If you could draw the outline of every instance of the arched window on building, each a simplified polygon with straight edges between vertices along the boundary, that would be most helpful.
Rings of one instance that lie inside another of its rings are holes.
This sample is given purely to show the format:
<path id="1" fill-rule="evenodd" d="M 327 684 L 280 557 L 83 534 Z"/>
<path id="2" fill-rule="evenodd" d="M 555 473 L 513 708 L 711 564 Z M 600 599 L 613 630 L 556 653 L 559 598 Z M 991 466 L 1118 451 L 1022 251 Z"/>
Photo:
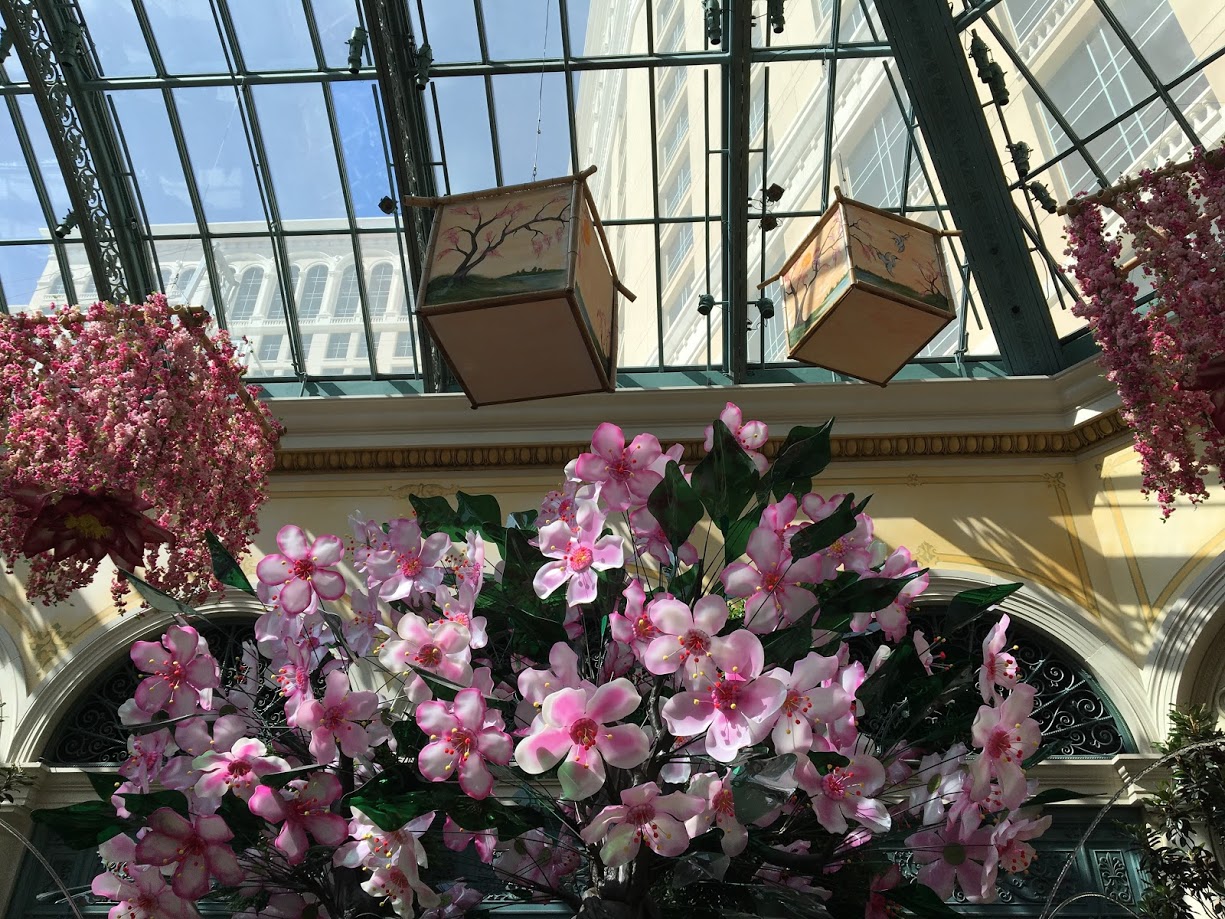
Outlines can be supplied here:
<path id="1" fill-rule="evenodd" d="M 264 279 L 264 269 L 257 267 L 249 267 L 242 274 L 233 303 L 229 312 L 229 320 L 233 322 L 241 322 L 248 321 L 254 316 Z"/>
<path id="2" fill-rule="evenodd" d="M 333 314 L 336 319 L 351 319 L 357 316 L 360 305 L 360 295 L 355 266 L 349 265 L 343 272 L 339 285 Z"/>
<path id="3" fill-rule="evenodd" d="M 309 321 L 317 318 L 321 310 L 329 272 L 327 266 L 318 264 L 311 267 L 306 271 L 301 294 L 298 304 L 298 316 L 300 320 Z"/>
<path id="4" fill-rule="evenodd" d="M 372 320 L 383 319 L 388 307 L 394 271 L 390 263 L 381 262 L 374 265 L 371 269 L 367 285 L 367 292 L 369 303 L 369 313 Z"/>

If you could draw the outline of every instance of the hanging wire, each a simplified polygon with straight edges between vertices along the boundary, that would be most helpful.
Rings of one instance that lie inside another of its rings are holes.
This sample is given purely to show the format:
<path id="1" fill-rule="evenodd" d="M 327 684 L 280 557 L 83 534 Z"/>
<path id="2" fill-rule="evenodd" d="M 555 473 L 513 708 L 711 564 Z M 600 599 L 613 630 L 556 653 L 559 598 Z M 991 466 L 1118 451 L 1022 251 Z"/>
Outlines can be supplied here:
<path id="1" fill-rule="evenodd" d="M 540 76 L 538 95 L 538 105 L 537 128 L 533 157 L 532 176 L 532 181 L 536 181 L 537 177 L 539 149 L 542 132 L 544 73 L 542 68 Z M 544 35 L 541 60 L 545 60 L 548 52 L 549 18 L 551 0 L 546 0 L 545 12 Z"/>

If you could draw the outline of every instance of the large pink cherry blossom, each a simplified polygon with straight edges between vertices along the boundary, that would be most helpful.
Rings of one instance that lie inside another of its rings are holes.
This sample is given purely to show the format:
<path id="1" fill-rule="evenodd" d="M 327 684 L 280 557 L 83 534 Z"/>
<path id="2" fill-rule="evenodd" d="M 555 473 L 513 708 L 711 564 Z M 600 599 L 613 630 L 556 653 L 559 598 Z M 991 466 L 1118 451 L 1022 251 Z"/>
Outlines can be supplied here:
<path id="1" fill-rule="evenodd" d="M 730 776 L 720 776 L 716 773 L 703 773 L 692 776 L 687 793 L 705 801 L 705 808 L 700 814 L 686 821 L 685 828 L 690 837 L 695 839 L 709 830 L 712 824 L 723 832 L 721 846 L 724 854 L 733 857 L 741 854 L 748 845 L 748 833 L 744 825 L 737 819 L 734 798 Z"/>
<path id="2" fill-rule="evenodd" d="M 171 718 L 187 716 L 202 708 L 208 711 L 212 703 L 212 691 L 219 686 L 220 676 L 216 662 L 196 629 L 189 626 L 171 625 L 159 642 L 137 641 L 131 646 L 130 657 L 137 669 L 150 675 L 142 680 L 135 692 L 135 702 L 148 715 L 163 711 Z"/>
<path id="3" fill-rule="evenodd" d="M 746 598 L 744 626 L 757 633 L 769 633 L 781 624 L 789 624 L 818 605 L 816 596 L 801 584 L 818 583 L 826 579 L 826 565 L 820 553 L 795 561 L 784 545 L 784 537 L 769 527 L 758 527 L 750 535 L 746 552 L 752 563 L 735 562 L 727 566 L 720 576 L 729 596 Z"/>
<path id="4" fill-rule="evenodd" d="M 338 746 L 345 756 L 357 758 L 370 747 L 366 729 L 360 722 L 370 722 L 375 716 L 380 702 L 375 692 L 351 690 L 347 673 L 339 669 L 327 673 L 325 694 L 321 700 L 313 699 L 300 706 L 296 726 L 311 733 L 309 749 L 316 762 L 326 764 L 336 759 Z"/>
<path id="5" fill-rule="evenodd" d="M 659 635 L 651 641 L 642 657 L 645 668 L 656 675 L 666 675 L 682 669 L 682 677 L 691 682 L 701 681 L 703 677 L 713 677 L 712 652 L 723 640 L 717 637 L 726 624 L 729 613 L 726 601 L 716 595 L 709 595 L 700 599 L 691 610 L 688 605 L 672 597 L 662 597 L 651 602 L 646 609 L 651 622 Z"/>
<path id="6" fill-rule="evenodd" d="M 574 800 L 587 798 L 603 787 L 606 777 L 605 762 L 617 768 L 628 769 L 639 765 L 647 758 L 648 740 L 640 726 L 630 724 L 614 725 L 609 724 L 627 717 L 641 704 L 641 697 L 628 680 L 618 678 L 590 692 L 582 688 L 560 689 L 545 698 L 540 713 L 529 734 L 515 749 L 516 763 L 529 774 L 541 774 L 565 758 L 559 770 L 563 797 Z"/>
<path id="7" fill-rule="evenodd" d="M 341 816 L 330 812 L 330 805 L 341 796 L 342 790 L 339 780 L 330 773 L 315 772 L 306 780 L 294 780 L 281 790 L 262 785 L 256 789 L 249 801 L 249 809 L 258 816 L 281 827 L 274 841 L 275 847 L 284 854 L 291 865 L 300 864 L 305 858 L 309 846 L 308 833 L 321 845 L 338 847 L 347 836 L 347 821 Z"/>
<path id="8" fill-rule="evenodd" d="M 469 688 L 457 693 L 453 702 L 427 701 L 418 706 L 415 713 L 416 722 L 431 740 L 418 754 L 418 768 L 427 779 L 438 782 L 457 776 L 460 787 L 470 797 L 481 801 L 492 792 L 494 781 L 486 762 L 505 767 L 512 756 L 512 739 L 501 729 L 501 716 L 487 711 L 485 701 L 479 689 Z"/>
<path id="9" fill-rule="evenodd" d="M 847 832 L 849 819 L 856 821 L 874 832 L 883 833 L 890 829 L 891 819 L 888 809 L 883 802 L 873 797 L 884 786 L 885 774 L 883 764 L 868 754 L 852 753 L 847 766 L 836 766 L 821 775 L 807 758 L 798 759 L 796 771 L 799 786 L 810 798 L 813 810 L 822 826 L 829 832 L 837 834 Z"/>
<path id="10" fill-rule="evenodd" d="M 984 881 L 988 871 L 985 864 L 993 850 L 991 843 L 991 829 L 987 827 L 968 828 L 960 821 L 951 821 L 937 829 L 924 830 L 907 837 L 906 844 L 921 868 L 918 874 L 919 882 L 929 887 L 945 900 L 952 898 L 955 883 L 959 885 L 969 902 L 989 902 L 995 898 L 994 888 L 984 892 Z"/>
<path id="11" fill-rule="evenodd" d="M 728 402 L 718 418 L 728 429 L 751 459 L 759 474 L 764 474 L 769 466 L 769 462 L 760 450 L 768 440 L 768 426 L 760 421 L 744 422 L 741 408 L 733 403 Z M 713 447 L 714 426 L 710 425 L 705 428 L 704 450 L 710 451 Z"/>
<path id="12" fill-rule="evenodd" d="M 782 684 L 787 689 L 772 732 L 772 740 L 776 753 L 805 753 L 814 748 L 814 730 L 833 723 L 849 714 L 852 700 L 850 695 L 834 681 L 839 669 L 839 659 L 812 652 L 794 665 L 791 672 L 778 667 L 765 674 Z"/>
<path id="13" fill-rule="evenodd" d="M 594 501 L 579 502 L 573 527 L 561 520 L 539 530 L 539 543 L 542 554 L 553 560 L 539 568 L 533 583 L 536 594 L 545 599 L 568 581 L 566 600 L 571 607 L 592 602 L 597 596 L 596 572 L 619 567 L 624 564 L 624 549 L 622 537 L 612 534 L 600 536 L 606 519 Z"/>
<path id="14" fill-rule="evenodd" d="M 980 706 L 971 731 L 973 743 L 981 752 L 969 767 L 973 783 L 970 796 L 978 802 L 986 798 L 992 777 L 998 781 L 1008 807 L 1016 807 L 1025 799 L 1026 781 L 1022 765 L 1025 758 L 1036 752 L 1040 744 L 1041 734 L 1039 724 L 1031 717 L 1036 690 L 1028 684 L 1020 684 L 1013 689 L 1007 699 L 995 701 L 995 706 Z"/>
<path id="15" fill-rule="evenodd" d="M 659 441 L 651 434 L 639 434 L 627 447 L 623 431 L 615 425 L 606 422 L 597 427 L 592 438 L 592 451 L 579 456 L 575 468 L 576 474 L 582 481 L 601 484 L 600 495 L 608 508 L 615 512 L 625 511 L 631 507 L 645 504 L 661 477 L 649 469 L 662 453 Z"/>
<path id="16" fill-rule="evenodd" d="M 371 588 L 376 588 L 381 599 L 389 601 L 432 593 L 443 582 L 443 571 L 436 564 L 452 544 L 446 533 L 434 533 L 423 541 L 420 526 L 415 519 L 398 518 L 389 524 L 386 549 L 370 553 L 368 564 Z"/>
<path id="17" fill-rule="evenodd" d="M 195 786 L 196 795 L 208 798 L 220 798 L 229 790 L 240 798 L 247 801 L 253 795 L 261 777 L 290 769 L 289 763 L 281 757 L 269 755 L 266 746 L 259 740 L 248 738 L 240 738 L 225 752 L 210 750 L 195 758 L 192 766 L 202 775 Z"/>
<path id="18" fill-rule="evenodd" d="M 309 543 L 306 532 L 294 525 L 285 525 L 278 533 L 276 539 L 280 552 L 266 556 L 258 563 L 256 571 L 258 579 L 264 584 L 280 587 L 279 604 L 290 615 L 304 612 L 316 596 L 321 600 L 337 600 L 345 594 L 345 581 L 336 568 L 344 555 L 344 545 L 339 537 L 329 534 L 322 535 Z"/>
<path id="19" fill-rule="evenodd" d="M 984 638 L 982 647 L 983 663 L 978 672 L 978 682 L 980 693 L 984 701 L 990 703 L 995 693 L 995 686 L 1011 689 L 1017 685 L 1019 674 L 1017 662 L 1013 655 L 1005 651 L 1007 640 L 1006 632 L 1010 624 L 1009 618 L 1005 613 Z"/>
<path id="20" fill-rule="evenodd" d="M 763 740 L 769 733 L 774 721 L 772 717 L 780 708 L 786 696 L 786 687 L 776 679 L 760 676 L 764 662 L 764 653 L 760 640 L 743 629 L 726 636 L 711 652 L 717 668 L 715 677 L 702 690 L 681 692 L 673 695 L 663 707 L 661 713 L 671 732 L 679 737 L 692 737 L 705 733 L 705 748 L 708 754 L 720 762 L 730 763 L 742 748 Z"/>
<path id="21" fill-rule="evenodd" d="M 397 625 L 397 638 L 386 640 L 379 652 L 379 661 L 392 672 L 403 673 L 413 670 L 425 670 L 456 684 L 466 687 L 472 678 L 470 636 L 466 628 L 445 619 L 429 623 L 414 613 L 404 613 Z"/>
<path id="22" fill-rule="evenodd" d="M 222 818 L 217 816 L 198 816 L 189 821 L 169 808 L 159 808 L 148 819 L 149 832 L 137 843 L 135 855 L 141 864 L 163 867 L 175 865 L 171 885 L 177 895 L 189 901 L 198 899 L 209 891 L 209 878 L 214 877 L 225 885 L 237 885 L 245 876 L 228 842 L 233 838 L 233 834 Z"/>
<path id="23" fill-rule="evenodd" d="M 599 855 L 606 867 L 615 867 L 633 861 L 643 842 L 660 856 L 676 857 L 687 849 L 691 838 L 685 823 L 703 812 L 706 803 L 699 797 L 678 792 L 664 795 L 653 781 L 623 790 L 620 795 L 621 804 L 603 808 L 581 833 L 583 841 L 591 846 L 604 839 Z"/>

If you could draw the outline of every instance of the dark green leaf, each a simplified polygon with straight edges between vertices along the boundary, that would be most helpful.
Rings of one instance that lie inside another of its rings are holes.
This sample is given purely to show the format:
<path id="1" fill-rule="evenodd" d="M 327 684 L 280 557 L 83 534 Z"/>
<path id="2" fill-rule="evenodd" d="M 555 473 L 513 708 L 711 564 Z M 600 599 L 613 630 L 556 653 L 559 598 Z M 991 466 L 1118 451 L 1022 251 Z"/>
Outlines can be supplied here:
<path id="1" fill-rule="evenodd" d="M 1065 744 L 1065 741 L 1059 740 L 1050 742 L 1041 746 L 1037 751 L 1023 761 L 1022 768 L 1026 770 L 1030 769 L 1043 761 L 1047 758 L 1057 753 L 1061 747 Z"/>
<path id="2" fill-rule="evenodd" d="M 94 849 L 100 844 L 130 828 L 130 823 L 117 817 L 113 806 L 107 801 L 86 801 L 60 808 L 33 811 L 31 815 L 34 822 L 45 825 L 58 834 L 67 846 L 75 850 Z"/>
<path id="3" fill-rule="evenodd" d="M 223 796 L 218 812 L 235 836 L 229 845 L 237 854 L 258 844 L 265 824 L 262 820 L 251 812 L 246 802 L 237 797 L 230 791 Z"/>
<path id="4" fill-rule="evenodd" d="M 87 777 L 95 792 L 102 801 L 109 802 L 112 796 L 123 781 L 122 777 L 113 772 L 85 772 Z"/>
<path id="5" fill-rule="evenodd" d="M 545 825 L 545 818 L 534 809 L 503 802 L 490 798 L 479 801 L 458 794 L 446 807 L 446 813 L 457 823 L 470 832 L 496 827 L 500 838 L 508 839 Z"/>
<path id="6" fill-rule="evenodd" d="M 937 893 L 924 885 L 915 882 L 884 891 L 885 896 L 897 903 L 914 916 L 924 919 L 960 919 L 961 914 L 942 901 Z"/>
<path id="7" fill-rule="evenodd" d="M 788 753 L 773 757 L 761 757 L 747 761 L 734 770 L 733 784 L 742 784 L 748 782 L 756 782 L 768 785 L 773 785 L 785 777 L 794 767 L 796 760 L 796 754 Z"/>
<path id="8" fill-rule="evenodd" d="M 841 754 L 830 752 L 808 752 L 807 757 L 821 775 L 829 773 L 834 767 L 844 767 L 850 764 L 850 760 Z"/>
<path id="9" fill-rule="evenodd" d="M 789 548 L 792 556 L 796 560 L 808 557 L 832 545 L 840 538 L 855 530 L 857 510 L 854 503 L 854 494 L 847 494 L 834 512 L 828 516 L 802 529 L 792 537 Z"/>
<path id="10" fill-rule="evenodd" d="M 296 779 L 308 778 L 310 774 L 324 767 L 319 764 L 311 764 L 306 766 L 299 767 L 265 775 L 260 778 L 261 784 L 274 788 L 283 788 L 290 782 Z"/>
<path id="11" fill-rule="evenodd" d="M 428 671 L 410 666 L 414 673 L 418 676 L 429 686 L 435 697 L 444 701 L 453 701 L 456 695 L 463 687 L 452 683 Z"/>
<path id="12" fill-rule="evenodd" d="M 1013 583 L 972 589 L 958 593 L 949 603 L 946 615 L 942 623 L 941 631 L 946 637 L 975 621 L 997 604 L 1021 588 L 1022 584 Z"/>
<path id="13" fill-rule="evenodd" d="M 700 558 L 697 564 L 691 566 L 680 574 L 673 577 L 669 582 L 668 591 L 680 601 L 689 604 L 695 603 L 695 593 L 700 589 L 704 572 L 704 564 Z"/>
<path id="14" fill-rule="evenodd" d="M 257 593 L 234 557 L 222 543 L 217 536 L 210 531 L 206 531 L 205 537 L 209 550 L 215 577 L 221 584 L 238 589 L 253 596 Z"/>
<path id="15" fill-rule="evenodd" d="M 693 883 L 701 881 L 711 881 L 718 882 L 723 880 L 731 863 L 730 858 L 725 854 L 699 851 L 689 853 L 676 861 L 672 877 L 672 887 L 678 889 L 686 887 Z"/>
<path id="16" fill-rule="evenodd" d="M 654 489 L 648 499 L 647 508 L 660 525 L 674 552 L 688 539 L 694 528 L 703 516 L 703 504 L 694 488 L 688 483 L 676 462 L 669 460 L 662 480 Z"/>
<path id="17" fill-rule="evenodd" d="M 495 497 L 488 495 L 469 495 L 459 490 L 457 494 L 457 523 L 465 530 L 476 530 L 491 541 L 500 542 L 502 538 L 502 512 Z"/>
<path id="18" fill-rule="evenodd" d="M 1077 792 L 1062 788 L 1049 788 L 1043 790 L 1026 801 L 1021 806 L 1022 808 L 1039 807 L 1071 800 L 1080 799 L 1086 797 L 1085 792 Z"/>
<path id="19" fill-rule="evenodd" d="M 811 480 L 825 469 L 831 458 L 830 434 L 833 423 L 833 418 L 818 428 L 797 426 L 790 431 L 766 478 L 777 501 L 787 494 L 803 495 L 811 489 Z"/>
<path id="20" fill-rule="evenodd" d="M 431 497 L 421 497 L 410 494 L 409 499 L 416 513 L 417 522 L 423 534 L 427 535 L 437 532 L 445 532 L 459 539 L 463 531 L 459 524 L 457 515 L 445 498 L 439 496 Z"/>
<path id="21" fill-rule="evenodd" d="M 895 600 L 906 583 L 926 573 L 928 569 L 921 569 L 898 578 L 860 578 L 853 582 L 848 583 L 846 587 L 822 601 L 822 609 L 840 613 L 862 613 L 875 612 L 886 608 Z"/>
<path id="22" fill-rule="evenodd" d="M 394 832 L 400 829 L 408 822 L 432 810 L 438 809 L 442 802 L 439 795 L 432 789 L 387 796 L 379 794 L 364 794 L 359 791 L 348 798 L 347 803 L 360 810 L 385 832 Z"/>
<path id="23" fill-rule="evenodd" d="M 762 636 L 762 644 L 765 651 L 765 658 L 767 665 L 788 668 L 794 663 L 807 655 L 812 648 L 812 626 L 807 621 L 800 624 L 782 629 Z"/>
<path id="24" fill-rule="evenodd" d="M 759 819 L 785 803 L 790 796 L 789 792 L 754 783 L 733 784 L 732 791 L 737 819 L 742 823 L 749 824 Z"/>
<path id="25" fill-rule="evenodd" d="M 169 595 L 153 587 L 142 579 L 130 572 L 120 569 L 120 573 L 132 586 L 144 600 L 151 609 L 182 617 L 196 617 L 196 611 L 189 606 Z"/>
<path id="26" fill-rule="evenodd" d="M 751 533 L 758 527 L 760 519 L 760 512 L 756 511 L 732 523 L 725 535 L 724 550 L 725 565 L 729 565 L 745 554 Z"/>
<path id="27" fill-rule="evenodd" d="M 530 510 L 511 513 L 507 519 L 507 527 L 528 530 L 535 532 L 535 525 L 539 512 L 536 510 Z"/>
<path id="28" fill-rule="evenodd" d="M 133 817 L 147 817 L 157 810 L 167 807 L 184 817 L 188 816 L 189 811 L 187 798 L 182 792 L 167 790 L 145 794 L 126 794 L 122 796 L 126 807 Z"/>
<path id="29" fill-rule="evenodd" d="M 725 536 L 755 493 L 760 477 L 752 461 L 723 421 L 716 420 L 713 425 L 714 432 L 712 449 L 694 468 L 691 477 L 692 486 L 715 524 Z"/>

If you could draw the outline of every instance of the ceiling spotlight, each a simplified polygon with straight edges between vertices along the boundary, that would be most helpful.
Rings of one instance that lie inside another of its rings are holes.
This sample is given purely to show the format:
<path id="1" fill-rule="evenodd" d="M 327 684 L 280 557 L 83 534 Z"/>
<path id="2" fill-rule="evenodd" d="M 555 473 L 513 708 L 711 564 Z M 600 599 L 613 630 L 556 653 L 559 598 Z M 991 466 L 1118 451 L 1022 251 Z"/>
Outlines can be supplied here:
<path id="1" fill-rule="evenodd" d="M 768 320 L 774 317 L 775 313 L 775 307 L 772 298 L 762 296 L 759 300 L 755 301 L 755 305 L 759 312 L 762 321 Z"/>
<path id="2" fill-rule="evenodd" d="M 6 29 L 0 28 L 0 65 L 4 62 L 11 52 L 14 44 L 14 38 L 11 31 Z"/>
<path id="3" fill-rule="evenodd" d="M 768 19 L 773 32 L 780 35 L 784 30 L 785 19 L 784 16 L 784 0 L 768 0 Z"/>
<path id="4" fill-rule="evenodd" d="M 716 301 L 712 295 L 707 293 L 699 295 L 697 310 L 701 316 L 709 316 L 712 311 Z"/>
<path id="5" fill-rule="evenodd" d="M 391 215 L 395 213 L 396 209 L 396 203 L 390 196 L 384 196 L 379 201 L 377 205 L 380 211 L 387 215 Z"/>
<path id="6" fill-rule="evenodd" d="M 774 203 L 778 202 L 786 190 L 776 183 L 773 183 L 765 189 L 764 194 L 767 201 Z"/>
<path id="7" fill-rule="evenodd" d="M 1014 165 L 1018 172 L 1020 178 L 1023 179 L 1027 176 L 1030 170 L 1030 155 L 1032 150 L 1028 144 L 1023 141 L 1019 141 L 1015 143 L 1008 144 L 1006 148 L 1010 154 Z"/>
<path id="8" fill-rule="evenodd" d="M 361 67 L 368 34 L 366 30 L 360 25 L 354 28 L 350 38 L 346 43 L 349 47 L 348 66 L 350 74 L 357 74 Z"/>
<path id="9" fill-rule="evenodd" d="M 722 38 L 722 10 L 720 0 L 702 0 L 705 12 L 705 25 L 709 44 L 713 46 L 721 45 Z"/>
<path id="10" fill-rule="evenodd" d="M 778 224 L 778 220 L 773 214 L 764 214 L 760 220 L 760 225 L 763 232 L 768 232 L 777 228 Z"/>
<path id="11" fill-rule="evenodd" d="M 418 89 L 424 91 L 428 84 L 430 79 L 429 74 L 433 61 L 432 50 L 428 42 L 417 49 L 416 56 L 416 66 L 417 70 L 416 83 Z"/>
<path id="12" fill-rule="evenodd" d="M 996 105 L 1005 106 L 1011 97 L 1006 85 L 1005 74 L 999 64 L 993 61 L 989 48 L 978 36 L 976 30 L 971 31 L 972 36 L 969 53 L 976 66 L 978 78 L 989 87 L 992 95 L 992 100 Z"/>
<path id="13" fill-rule="evenodd" d="M 74 211 L 69 211 L 58 226 L 53 231 L 55 236 L 60 239 L 66 238 L 77 225 L 77 218 Z"/>
<path id="14" fill-rule="evenodd" d="M 1027 187 L 1029 191 L 1037 201 L 1044 211 L 1050 214 L 1057 214 L 1058 205 L 1045 184 L 1035 181 L 1030 183 Z"/>

